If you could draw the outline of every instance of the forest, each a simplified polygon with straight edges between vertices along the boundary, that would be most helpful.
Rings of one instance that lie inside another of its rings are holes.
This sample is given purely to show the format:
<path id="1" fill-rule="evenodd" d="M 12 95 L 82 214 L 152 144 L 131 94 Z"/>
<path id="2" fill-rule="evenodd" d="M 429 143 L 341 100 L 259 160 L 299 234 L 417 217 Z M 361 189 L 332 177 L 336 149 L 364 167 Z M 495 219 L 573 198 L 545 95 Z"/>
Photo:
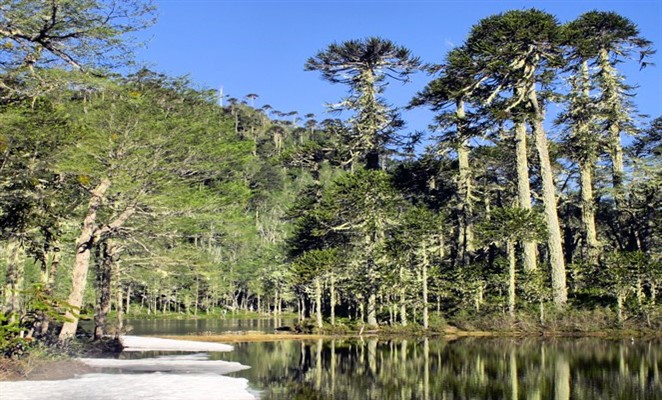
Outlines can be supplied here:
<path id="1" fill-rule="evenodd" d="M 346 97 L 332 100 L 332 119 L 298 111 L 278 111 L 253 92 L 220 99 L 216 90 L 202 89 L 187 77 L 174 77 L 144 68 L 132 68 L 132 34 L 155 24 L 155 8 L 149 1 L 0 0 L 0 349 L 9 354 L 33 339 L 64 342 L 75 336 L 81 319 L 93 321 L 95 338 L 122 331 L 126 316 L 207 318 L 248 312 L 267 317 L 290 313 L 318 330 L 413 328 L 430 331 L 449 324 L 468 329 L 551 331 L 642 327 L 662 330 L 662 306 L 658 303 L 662 276 L 661 244 L 662 116 L 640 116 L 632 98 L 638 88 L 626 85 L 622 65 L 632 63 L 649 68 L 655 44 L 640 35 L 636 23 L 614 12 L 589 11 L 566 23 L 538 9 L 511 10 L 476 21 L 463 42 L 436 60 L 421 60 L 404 46 L 378 36 L 330 44 L 301 62 L 302 68 L 346 89 Z M 429 84 L 399 108 L 388 102 L 388 83 L 406 82 L 413 73 L 429 73 Z M 428 132 L 408 132 L 400 111 L 420 106 L 436 112 Z"/>

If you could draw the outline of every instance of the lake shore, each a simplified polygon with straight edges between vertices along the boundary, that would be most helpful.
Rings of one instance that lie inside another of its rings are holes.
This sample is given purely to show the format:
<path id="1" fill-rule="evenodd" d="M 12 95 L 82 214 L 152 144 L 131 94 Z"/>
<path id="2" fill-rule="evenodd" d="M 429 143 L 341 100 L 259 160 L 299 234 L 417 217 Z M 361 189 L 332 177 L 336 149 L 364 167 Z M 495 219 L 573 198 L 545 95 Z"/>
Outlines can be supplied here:
<path id="1" fill-rule="evenodd" d="M 271 342 L 285 340 L 348 339 L 375 338 L 389 339 L 427 337 L 437 337 L 450 341 L 462 338 L 511 337 L 551 338 L 558 337 L 591 337 L 611 339 L 644 338 L 662 338 L 662 332 L 651 330 L 642 331 L 616 330 L 597 332 L 537 332 L 460 330 L 451 326 L 440 331 L 428 332 L 421 331 L 414 333 L 407 331 L 400 332 L 394 329 L 386 331 L 369 331 L 361 333 L 357 332 L 340 334 L 322 333 L 295 333 L 285 332 L 269 333 L 254 331 L 246 331 L 218 334 L 178 335 L 158 335 L 158 337 L 167 339 L 222 343 L 263 342 Z"/>
<path id="2" fill-rule="evenodd" d="M 234 344 L 233 343 L 290 341 L 301 340 L 308 341 L 322 339 L 348 339 L 378 338 L 384 340 L 410 338 L 433 337 L 451 341 L 466 338 L 508 337 L 527 338 L 543 338 L 592 337 L 618 340 L 635 338 L 646 339 L 662 338 L 662 332 L 651 329 L 630 330 L 620 329 L 613 329 L 597 331 L 539 331 L 465 330 L 450 326 L 426 331 L 421 328 L 409 328 L 390 327 L 378 330 L 351 331 L 340 333 L 329 332 L 317 333 L 236 331 L 217 334 L 212 332 L 184 335 L 154 335 L 150 337 L 172 340 L 182 340 L 198 342 Z M 74 358 L 53 359 L 36 355 L 25 359 L 12 360 L 0 357 L 0 381 L 35 380 L 54 380 L 69 379 L 83 374 L 99 372 L 97 369 Z"/>

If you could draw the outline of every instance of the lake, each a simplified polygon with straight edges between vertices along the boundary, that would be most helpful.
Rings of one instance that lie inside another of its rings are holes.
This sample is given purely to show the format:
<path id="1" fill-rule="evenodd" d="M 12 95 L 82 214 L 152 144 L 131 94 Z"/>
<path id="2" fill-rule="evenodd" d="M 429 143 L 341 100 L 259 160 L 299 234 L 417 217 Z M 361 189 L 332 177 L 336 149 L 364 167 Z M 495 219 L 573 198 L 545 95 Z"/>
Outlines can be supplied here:
<path id="1" fill-rule="evenodd" d="M 281 399 L 358 399 L 362 400 L 501 399 L 559 400 L 580 399 L 662 399 L 662 340 L 583 338 L 461 338 L 452 340 L 439 337 L 384 339 L 365 337 L 348 339 L 283 340 L 274 342 L 236 343 L 232 352 L 187 349 L 191 351 L 126 351 L 116 360 L 99 360 L 106 367 L 100 374 L 89 374 L 69 381 L 55 382 L 0 382 L 0 387 L 16 399 L 34 399 L 47 387 L 52 399 L 75 400 L 89 398 L 91 388 L 102 390 L 94 396 L 105 399 L 233 399 L 240 398 Z M 243 330 L 266 326 L 264 332 L 283 322 L 234 321 L 222 326 L 200 321 L 146 321 L 140 324 L 130 322 L 142 335 L 185 334 L 204 332 L 227 332 L 229 326 L 241 326 Z M 136 338 L 151 341 L 156 339 Z"/>
<path id="2" fill-rule="evenodd" d="M 237 343 L 233 352 L 211 354 L 209 359 L 239 362 L 252 368 L 229 375 L 248 379 L 251 388 L 259 392 L 262 399 L 527 399 L 628 399 L 662 399 L 662 340 L 612 340 L 597 338 L 464 338 L 453 340 L 434 337 L 422 338 L 379 340 L 375 338 L 265 342 L 257 343 Z M 237 326 L 272 326 L 263 330 L 273 329 L 273 320 L 233 322 Z M 149 331 L 147 324 L 141 327 L 143 334 L 156 334 L 162 321 L 150 321 L 154 330 Z M 174 333 L 168 327 L 169 334 L 188 334 L 194 332 L 184 328 Z"/>
<path id="3" fill-rule="evenodd" d="M 202 333 L 211 333 L 209 334 L 237 331 L 246 331 L 273 332 L 277 327 L 285 325 L 293 325 L 296 319 L 290 318 L 281 318 L 239 319 L 228 317 L 227 318 L 207 319 L 166 319 L 160 320 L 156 319 L 152 320 L 148 319 L 128 319 L 125 323 L 132 335 L 182 335 Z M 93 329 L 93 324 L 90 320 L 88 329 Z"/>

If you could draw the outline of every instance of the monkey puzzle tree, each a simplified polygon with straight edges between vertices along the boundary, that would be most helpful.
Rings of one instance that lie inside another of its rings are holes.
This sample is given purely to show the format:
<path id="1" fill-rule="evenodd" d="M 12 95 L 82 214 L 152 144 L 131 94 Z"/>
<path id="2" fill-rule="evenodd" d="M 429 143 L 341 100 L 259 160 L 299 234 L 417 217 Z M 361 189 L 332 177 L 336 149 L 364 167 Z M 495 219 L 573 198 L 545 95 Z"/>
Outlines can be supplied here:
<path id="1" fill-rule="evenodd" d="M 410 75 L 420 69 L 420 60 L 412 56 L 409 50 L 388 40 L 376 37 L 364 39 L 347 41 L 340 44 L 332 43 L 327 49 L 308 59 L 305 65 L 306 71 L 320 71 L 323 79 L 335 84 L 339 83 L 349 86 L 348 96 L 331 107 L 336 110 L 348 110 L 354 113 L 350 120 L 354 135 L 349 145 L 352 160 L 358 158 L 365 159 L 366 169 L 380 169 L 380 156 L 385 152 L 385 146 L 393 140 L 395 131 L 403 126 L 403 122 L 394 108 L 389 106 L 381 96 L 387 84 L 387 78 L 406 83 Z"/>
<path id="2" fill-rule="evenodd" d="M 422 326 L 427 329 L 429 325 L 428 304 L 429 273 L 432 259 L 435 254 L 443 253 L 443 215 L 432 211 L 425 206 L 410 206 L 401 213 L 398 219 L 400 223 L 392 227 L 387 236 L 386 249 L 388 257 L 393 263 L 397 270 L 397 277 L 399 301 L 400 321 L 403 326 L 407 326 L 407 297 L 420 298 L 420 302 L 415 303 L 422 305 Z M 410 291 L 412 285 L 408 283 L 412 274 L 418 275 L 421 285 L 421 291 L 414 296 Z"/>
<path id="3" fill-rule="evenodd" d="M 441 75 L 428 84 L 423 90 L 417 94 L 411 102 L 410 106 L 428 105 L 432 110 L 440 113 L 435 117 L 442 134 L 439 145 L 448 145 L 457 152 L 458 171 L 457 186 L 457 191 L 459 199 L 459 215 L 458 244 L 460 248 L 459 257 L 466 266 L 469 262 L 474 249 L 473 238 L 474 225 L 473 204 L 475 197 L 473 193 L 472 170 L 470 164 L 470 139 L 476 136 L 478 129 L 475 115 L 471 113 L 467 114 L 466 106 L 471 103 L 471 98 L 475 90 L 480 89 L 474 78 L 476 73 L 475 66 L 465 48 L 461 47 L 449 52 L 441 69 Z"/>
<path id="4" fill-rule="evenodd" d="M 385 246 L 389 230 L 399 223 L 396 218 L 398 212 L 403 206 L 403 198 L 393 187 L 389 176 L 384 171 L 360 170 L 359 171 L 339 176 L 322 195 L 320 203 L 314 214 L 314 236 L 336 236 L 332 239 L 349 255 L 346 261 L 348 273 L 352 278 L 351 284 L 357 287 L 356 294 L 367 300 L 367 324 L 373 326 L 377 326 L 377 298 L 383 287 L 386 267 Z M 361 309 L 362 304 L 358 304 Z"/>
<path id="5" fill-rule="evenodd" d="M 572 90 L 568 97 L 568 108 L 561 119 L 570 129 L 569 138 L 574 157 L 578 161 L 581 181 L 582 213 L 583 233 L 588 261 L 595 264 L 599 250 L 599 245 L 595 223 L 594 202 L 592 189 L 594 168 L 601 151 L 605 147 L 611 159 L 612 173 L 612 183 L 617 207 L 622 208 L 624 204 L 623 177 L 624 172 L 621 133 L 632 133 L 634 129 L 632 118 L 634 109 L 629 99 L 632 88 L 623 83 L 624 77 L 617 72 L 616 64 L 629 57 L 638 49 L 641 66 L 647 65 L 646 58 L 653 53 L 651 42 L 640 37 L 636 25 L 627 19 L 613 12 L 590 11 L 564 26 L 564 41 L 570 62 L 569 69 L 574 76 L 571 80 Z M 597 67 L 597 74 L 591 74 L 591 67 Z M 590 95 L 597 89 L 599 97 Z"/>
<path id="6" fill-rule="evenodd" d="M 491 218 L 478 226 L 478 231 L 482 241 L 486 243 L 499 242 L 505 242 L 508 261 L 508 274 L 509 278 L 508 291 L 508 306 L 510 315 L 514 316 L 515 307 L 516 285 L 516 263 L 515 244 L 519 241 L 539 240 L 545 236 L 544 224 L 542 218 L 532 210 L 520 208 L 501 208 L 496 210 L 491 214 Z"/>
<path id="7" fill-rule="evenodd" d="M 566 109 L 556 118 L 556 123 L 566 127 L 565 138 L 570 155 L 578 164 L 580 177 L 581 214 L 582 232 L 585 256 L 588 262 L 593 264 L 597 262 L 599 247 L 595 217 L 595 201 L 593 191 L 594 184 L 593 179 L 595 164 L 600 154 L 601 148 L 597 115 L 598 111 L 594 99 L 591 94 L 595 87 L 590 77 L 588 60 L 592 52 L 586 50 L 586 46 L 581 46 L 582 42 L 587 40 L 584 32 L 574 22 L 563 26 L 564 44 L 567 49 L 569 63 L 567 68 L 571 75 L 569 79 L 571 90 L 566 96 Z"/>
<path id="8" fill-rule="evenodd" d="M 540 165 L 545 213 L 548 230 L 547 240 L 552 271 L 553 301 L 558 305 L 564 305 L 567 301 L 567 292 L 565 264 L 552 167 L 544 125 L 546 96 L 540 90 L 550 83 L 560 62 L 560 29 L 555 17 L 537 9 L 511 11 L 483 19 L 473 27 L 466 45 L 480 72 L 476 78 L 491 87 L 491 93 L 483 102 L 489 106 L 494 100 L 504 114 L 517 109 L 520 118 L 524 117 L 531 126 Z"/>
<path id="9" fill-rule="evenodd" d="M 595 77 L 601 96 L 598 100 L 598 111 L 606 137 L 607 147 L 612 161 L 612 180 L 617 202 L 622 200 L 622 190 L 624 170 L 621 133 L 633 133 L 632 119 L 633 107 L 629 100 L 632 88 L 624 83 L 624 79 L 615 66 L 625 58 L 630 58 L 637 49 L 642 67 L 647 65 L 646 58 L 654 53 L 651 42 L 639 36 L 639 31 L 636 25 L 628 19 L 614 12 L 593 11 L 583 14 L 567 26 L 571 39 L 570 43 L 574 50 L 573 54 L 575 59 L 597 65 L 598 71 Z"/>

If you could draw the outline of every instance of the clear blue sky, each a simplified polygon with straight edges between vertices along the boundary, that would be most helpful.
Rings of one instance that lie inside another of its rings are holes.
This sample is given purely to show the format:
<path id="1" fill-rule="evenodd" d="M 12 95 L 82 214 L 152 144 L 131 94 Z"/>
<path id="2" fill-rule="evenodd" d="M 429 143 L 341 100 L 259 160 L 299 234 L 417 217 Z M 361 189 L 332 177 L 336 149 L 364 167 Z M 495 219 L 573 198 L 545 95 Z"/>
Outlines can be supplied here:
<path id="1" fill-rule="evenodd" d="M 269 105 L 282 112 L 315 113 L 319 121 L 330 116 L 325 113 L 325 103 L 335 102 L 343 96 L 346 88 L 322 81 L 318 72 L 304 72 L 303 67 L 306 60 L 331 43 L 379 35 L 407 47 L 425 62 L 441 62 L 447 51 L 465 40 L 470 28 L 482 18 L 511 9 L 539 8 L 556 16 L 560 22 L 567 22 L 589 10 L 615 11 L 638 24 L 642 36 L 654 42 L 659 52 L 652 58 L 656 65 L 640 71 L 634 62 L 622 65 L 630 84 L 640 85 L 635 101 L 640 111 L 653 117 L 662 115 L 662 0 L 602 1 L 561 0 L 551 1 L 439 0 L 433 1 L 262 1 L 188 0 L 155 0 L 159 10 L 158 23 L 140 35 L 148 39 L 147 47 L 138 51 L 139 58 L 155 70 L 173 75 L 189 75 L 201 87 L 214 88 L 223 87 L 224 93 L 240 99 L 250 93 L 259 94 L 254 106 Z M 391 104 L 402 106 L 431 79 L 421 72 L 408 84 L 391 83 L 384 95 Z M 419 110 L 403 114 L 410 130 L 423 130 L 431 121 L 431 113 Z"/>

